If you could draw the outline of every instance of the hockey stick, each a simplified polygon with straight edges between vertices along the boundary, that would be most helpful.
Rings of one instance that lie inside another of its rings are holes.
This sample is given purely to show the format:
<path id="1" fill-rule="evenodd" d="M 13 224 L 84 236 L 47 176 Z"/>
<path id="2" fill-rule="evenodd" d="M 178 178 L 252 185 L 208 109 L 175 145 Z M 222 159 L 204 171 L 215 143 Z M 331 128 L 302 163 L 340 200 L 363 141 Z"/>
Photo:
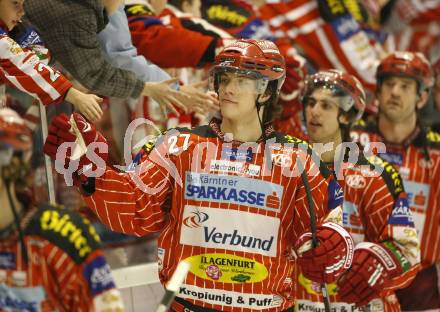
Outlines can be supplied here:
<path id="1" fill-rule="evenodd" d="M 52 164 L 49 156 L 45 154 L 45 162 L 46 176 L 48 191 L 49 198 L 49 202 L 54 205 L 56 204 L 55 196 L 54 183 L 53 177 Z M 41 126 L 43 141 L 43 145 L 46 140 L 48 133 L 47 118 L 46 109 L 43 104 L 39 101 L 40 118 L 41 122 Z"/>
<path id="2" fill-rule="evenodd" d="M 171 278 L 167 284 L 165 288 L 165 293 L 161 300 L 159 305 L 156 310 L 156 312 L 167 312 L 172 303 L 176 294 L 179 290 L 180 285 L 182 284 L 190 268 L 190 263 L 184 261 L 180 261 L 176 269 Z"/>
<path id="3" fill-rule="evenodd" d="M 312 196 L 311 191 L 310 185 L 307 178 L 304 167 L 302 165 L 301 161 L 297 159 L 297 164 L 301 173 L 302 180 L 306 191 L 306 195 L 307 199 L 309 212 L 310 216 L 310 224 L 312 236 L 312 247 L 315 248 L 320 244 L 316 236 L 316 218 L 315 209 Z M 325 283 L 321 283 L 320 285 L 324 303 L 325 312 L 330 312 L 330 302 L 327 290 Z"/>

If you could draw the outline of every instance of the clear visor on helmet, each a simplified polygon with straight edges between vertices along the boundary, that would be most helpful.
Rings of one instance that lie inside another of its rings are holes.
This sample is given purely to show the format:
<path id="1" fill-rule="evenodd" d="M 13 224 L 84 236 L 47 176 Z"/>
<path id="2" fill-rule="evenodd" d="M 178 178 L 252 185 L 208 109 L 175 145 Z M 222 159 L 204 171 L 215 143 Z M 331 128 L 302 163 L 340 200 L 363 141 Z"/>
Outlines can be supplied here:
<path id="1" fill-rule="evenodd" d="M 222 68 L 216 67 L 211 70 L 209 78 L 209 87 L 211 91 L 219 92 L 219 89 L 231 85 L 236 88 L 241 92 L 249 93 L 253 93 L 261 95 L 265 93 L 268 84 L 268 80 L 258 72 L 254 71 L 239 69 L 232 67 L 226 67 Z"/>
<path id="2" fill-rule="evenodd" d="M 308 97 L 310 97 L 315 89 L 321 88 L 329 91 L 332 95 L 333 99 L 337 104 L 344 112 L 348 112 L 352 108 L 354 107 L 355 101 L 352 96 L 339 85 L 331 80 L 327 80 L 327 78 L 317 78 L 312 80 L 308 80 L 306 85 L 305 94 L 303 101 L 306 101 Z"/>

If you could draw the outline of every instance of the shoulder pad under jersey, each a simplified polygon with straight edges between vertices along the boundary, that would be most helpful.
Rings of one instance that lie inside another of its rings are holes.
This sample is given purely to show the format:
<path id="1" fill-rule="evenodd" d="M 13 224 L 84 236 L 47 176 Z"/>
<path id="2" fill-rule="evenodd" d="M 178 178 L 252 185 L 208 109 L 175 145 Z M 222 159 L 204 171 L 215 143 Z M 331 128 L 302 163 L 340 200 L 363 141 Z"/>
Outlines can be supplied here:
<path id="1" fill-rule="evenodd" d="M 429 146 L 430 147 L 437 149 L 440 149 L 440 133 L 437 132 L 429 128 L 426 134 L 426 138 Z"/>
<path id="2" fill-rule="evenodd" d="M 77 213 L 69 210 L 48 205 L 43 205 L 35 214 L 30 221 L 25 231 L 26 235 L 35 235 L 44 238 L 68 254 L 75 263 L 79 264 L 85 261 L 88 255 L 93 251 L 100 248 L 100 239 L 95 229 L 88 220 L 82 217 Z"/>
<path id="3" fill-rule="evenodd" d="M 385 182 L 390 192 L 394 198 L 397 198 L 401 192 L 404 192 L 404 188 L 402 179 L 399 173 L 393 165 L 376 155 L 371 155 L 366 158 L 361 154 L 359 158 L 358 165 L 370 165 L 371 170 L 379 170 L 381 173 L 381 177 Z"/>
<path id="4" fill-rule="evenodd" d="M 288 135 L 277 132 L 275 132 L 273 136 L 276 138 L 276 143 L 282 143 L 293 144 L 293 147 L 298 148 L 301 146 L 307 146 L 307 153 L 310 155 L 314 155 L 317 156 L 312 158 L 314 159 L 319 159 L 317 155 L 315 154 L 314 154 L 312 146 L 306 141 L 293 136 Z M 321 175 L 325 178 L 327 178 L 332 174 L 326 165 L 320 160 L 319 163 L 319 168 Z"/>

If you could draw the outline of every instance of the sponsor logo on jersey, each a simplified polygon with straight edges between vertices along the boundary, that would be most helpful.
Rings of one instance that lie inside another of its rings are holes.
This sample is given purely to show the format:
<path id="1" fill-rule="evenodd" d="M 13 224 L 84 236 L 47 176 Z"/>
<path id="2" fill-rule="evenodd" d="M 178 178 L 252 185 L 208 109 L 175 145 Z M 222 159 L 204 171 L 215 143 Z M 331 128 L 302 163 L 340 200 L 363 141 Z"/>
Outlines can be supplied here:
<path id="1" fill-rule="evenodd" d="M 423 210 L 427 209 L 430 191 L 430 185 L 422 183 L 414 182 L 405 180 L 404 183 L 405 191 L 407 192 L 409 205 L 411 208 L 415 208 Z"/>
<path id="2" fill-rule="evenodd" d="M 355 204 L 346 200 L 343 203 L 343 226 L 348 230 L 354 230 L 352 229 L 358 230 L 357 232 L 361 231 L 363 229 L 362 222 L 358 209 L 358 206 Z"/>
<path id="3" fill-rule="evenodd" d="M 257 253 L 273 257 L 277 255 L 277 250 L 278 232 L 280 224 L 280 219 L 253 213 L 229 209 L 209 208 L 186 205 L 184 211 L 180 239 L 181 244 L 211 248 L 220 248 L 230 250 Z M 194 216 L 201 216 L 201 219 L 196 218 L 194 223 L 186 221 L 194 218 Z"/>
<path id="4" fill-rule="evenodd" d="M 318 295 L 321 294 L 321 284 L 319 283 L 314 282 L 308 279 L 301 273 L 298 276 L 298 283 L 305 289 L 307 293 L 314 295 Z M 335 295 L 337 292 L 337 287 L 336 283 L 329 283 L 331 284 L 326 284 L 327 291 L 329 295 Z"/>
<path id="5" fill-rule="evenodd" d="M 111 289 L 95 297 L 94 296 L 93 305 L 96 311 L 124 311 L 124 304 L 120 294 L 118 290 L 116 289 Z"/>
<path id="6" fill-rule="evenodd" d="M 420 167 L 426 169 L 430 169 L 434 167 L 434 160 L 431 159 L 427 160 L 423 158 L 421 159 L 420 159 L 418 163 Z"/>
<path id="7" fill-rule="evenodd" d="M 162 270 L 163 266 L 163 263 L 166 251 L 164 248 L 158 248 L 157 250 L 158 260 L 158 264 L 159 270 Z"/>
<path id="8" fill-rule="evenodd" d="M 14 54 L 15 55 L 19 55 L 17 54 L 23 53 L 23 51 L 22 49 L 15 41 L 8 37 L 5 38 L 5 40 L 8 41 L 9 45 L 10 45 L 9 48 L 10 53 Z"/>
<path id="9" fill-rule="evenodd" d="M 280 145 L 273 145 L 269 147 L 271 154 L 271 160 L 273 161 L 274 165 L 278 165 L 284 167 L 288 167 L 292 166 L 292 155 L 297 151 L 291 147 L 288 147 Z"/>
<path id="10" fill-rule="evenodd" d="M 266 310 L 270 308 L 280 307 L 284 301 L 283 298 L 277 295 L 253 294 L 241 292 L 228 291 L 220 289 L 211 289 L 203 288 L 191 285 L 183 284 L 180 288 L 177 296 L 186 299 L 199 300 L 211 304 L 222 305 L 226 305 L 238 308 L 246 308 L 256 310 Z"/>
<path id="11" fill-rule="evenodd" d="M 285 153 L 273 153 L 271 154 L 271 158 L 272 160 L 274 165 L 276 165 L 284 167 L 290 167 L 292 164 L 292 156 L 284 154 Z"/>
<path id="12" fill-rule="evenodd" d="M 348 15 L 338 18 L 331 22 L 332 25 L 339 40 L 342 41 L 346 40 L 353 36 L 355 34 L 360 30 L 359 25 L 350 15 Z"/>
<path id="13" fill-rule="evenodd" d="M 125 171 L 128 172 L 135 172 L 136 167 L 140 164 L 142 157 L 144 153 L 143 151 L 139 152 L 138 152 L 130 165 L 128 165 Z"/>
<path id="14" fill-rule="evenodd" d="M 204 222 L 209 219 L 208 214 L 198 211 L 192 211 L 190 216 L 183 219 L 183 224 L 188 227 L 196 228 L 197 227 L 201 227 L 203 222 Z"/>
<path id="15" fill-rule="evenodd" d="M 409 206 L 408 201 L 406 198 L 398 198 L 392 211 L 392 213 L 390 217 L 388 222 L 389 224 L 398 225 L 405 225 L 414 226 L 413 218 L 412 217 Z"/>
<path id="16" fill-rule="evenodd" d="M 345 178 L 347 185 L 353 188 L 358 189 L 364 188 L 366 185 L 366 178 L 360 175 L 354 174 L 352 175 L 347 175 Z"/>
<path id="17" fill-rule="evenodd" d="M 248 162 L 252 161 L 253 157 L 253 153 L 251 148 L 247 149 L 248 150 L 243 149 L 233 148 L 223 148 L 221 152 L 221 158 L 225 160 L 238 161 L 243 161 Z"/>
<path id="18" fill-rule="evenodd" d="M 329 183 L 328 188 L 328 206 L 330 210 L 332 210 L 342 205 L 344 199 L 344 195 L 343 191 L 341 187 L 336 181 L 332 179 Z"/>
<path id="19" fill-rule="evenodd" d="M 221 176 L 214 174 L 206 174 L 186 172 L 185 189 L 185 199 L 189 200 L 219 202 L 223 203 L 244 205 L 278 212 L 281 205 L 281 200 L 283 193 L 283 186 L 269 182 L 244 177 L 234 176 Z"/>
<path id="20" fill-rule="evenodd" d="M 210 253 L 193 256 L 185 259 L 187 261 L 191 264 L 191 272 L 202 279 L 206 279 L 224 283 L 255 283 L 260 282 L 267 278 L 268 274 L 267 268 L 262 264 L 254 260 L 229 254 L 222 254 Z"/>
<path id="21" fill-rule="evenodd" d="M 401 153 L 392 153 L 388 152 L 386 153 L 381 153 L 380 156 L 382 159 L 391 164 L 397 166 L 401 166 L 403 163 L 403 154 Z"/>
<path id="22" fill-rule="evenodd" d="M 112 278 L 110 266 L 106 262 L 104 256 L 98 256 L 85 266 L 84 273 L 85 279 L 89 282 L 89 286 L 92 292 L 93 296 L 95 296 L 105 291 L 116 287 Z"/>
<path id="23" fill-rule="evenodd" d="M 89 226 L 89 233 L 93 236 L 88 236 L 83 233 L 83 228 L 78 225 L 75 220 L 72 219 L 70 214 L 61 210 L 60 211 L 54 210 L 46 210 L 41 214 L 40 221 L 40 225 L 43 232 L 50 232 L 57 235 L 52 236 L 58 239 L 60 245 L 72 244 L 74 248 L 78 253 L 77 255 L 71 255 L 77 263 L 81 262 L 80 258 L 83 259 L 92 251 L 92 247 L 87 237 L 94 237 L 95 241 L 99 241 L 99 236 L 96 235 L 95 229 L 91 226 Z M 83 220 L 85 224 L 88 221 Z"/>
<path id="24" fill-rule="evenodd" d="M 41 305 L 46 298 L 44 289 L 41 287 L 12 288 L 10 288 L 4 284 L 0 284 L 0 306 L 2 310 L 9 311 L 18 311 L 37 312 L 41 311 L 42 307 Z"/>
<path id="25" fill-rule="evenodd" d="M 16 268 L 16 256 L 14 253 L 8 252 L 0 252 L 0 268 L 3 269 L 12 269 Z"/>
<path id="26" fill-rule="evenodd" d="M 20 287 L 22 287 L 26 285 L 27 277 L 27 272 L 23 271 L 14 271 L 12 274 L 12 281 L 13 285 Z"/>
<path id="27" fill-rule="evenodd" d="M 410 168 L 406 167 L 402 167 L 404 166 L 400 167 L 399 168 L 399 174 L 401 175 L 402 179 L 408 179 L 410 174 Z"/>
<path id="28" fill-rule="evenodd" d="M 349 312 L 362 312 L 368 309 L 367 311 L 384 311 L 383 303 L 379 300 L 373 300 L 367 304 L 363 307 L 357 308 L 354 304 L 350 304 L 341 302 L 331 302 L 332 311 Z M 295 311 L 301 312 L 302 311 L 325 311 L 324 302 L 314 302 L 307 300 L 300 299 L 296 300 L 295 307 Z"/>
<path id="29" fill-rule="evenodd" d="M 233 173 L 238 175 L 255 176 L 260 176 L 261 167 L 259 165 L 255 165 L 243 162 L 239 162 L 224 160 L 212 160 L 210 166 L 210 172 L 227 173 Z"/>

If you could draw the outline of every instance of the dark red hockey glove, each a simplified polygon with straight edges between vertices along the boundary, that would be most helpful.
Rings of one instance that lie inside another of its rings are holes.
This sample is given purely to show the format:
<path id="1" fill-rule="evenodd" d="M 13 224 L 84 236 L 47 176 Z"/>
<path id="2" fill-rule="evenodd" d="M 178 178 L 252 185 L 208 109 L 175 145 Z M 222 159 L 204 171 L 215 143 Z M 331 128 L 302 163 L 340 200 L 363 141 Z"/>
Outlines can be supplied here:
<path id="1" fill-rule="evenodd" d="M 80 114 L 74 112 L 73 117 L 78 133 L 75 132 L 69 119 L 65 114 L 58 115 L 52 121 L 47 132 L 49 132 L 43 148 L 45 154 L 49 155 L 51 159 L 63 165 L 65 169 L 71 169 L 71 161 L 78 161 L 78 166 L 74 170 L 74 183 L 86 181 L 88 172 L 95 171 L 99 168 L 104 170 L 108 155 L 108 148 L 106 139 L 96 130 L 95 126 L 90 123 Z M 66 151 L 60 151 L 60 146 L 64 143 L 68 143 L 77 142 L 77 145 L 82 145 L 81 140 L 85 146 L 82 146 L 83 152 L 78 154 L 78 158 L 73 156 L 72 148 L 67 148 Z"/>
<path id="2" fill-rule="evenodd" d="M 312 233 L 304 233 L 294 247 L 297 255 L 298 255 L 297 262 L 304 276 L 313 281 L 319 283 L 331 283 L 336 281 L 338 277 L 350 267 L 352 261 L 354 246 L 353 240 L 348 232 L 342 227 L 333 223 L 325 223 L 317 228 L 317 237 L 319 244 L 316 248 L 312 248 Z"/>
<path id="3" fill-rule="evenodd" d="M 402 266 L 409 268 L 410 264 L 403 256 L 398 249 L 390 243 L 381 244 L 377 244 L 369 242 L 362 242 L 357 245 L 354 252 L 353 263 L 351 269 L 340 278 L 337 283 L 339 288 L 338 293 L 342 301 L 349 303 L 355 303 L 359 308 L 370 302 L 373 298 L 378 298 L 386 283 L 396 276 L 402 273 Z M 401 259 L 400 263 L 397 259 Z"/>

